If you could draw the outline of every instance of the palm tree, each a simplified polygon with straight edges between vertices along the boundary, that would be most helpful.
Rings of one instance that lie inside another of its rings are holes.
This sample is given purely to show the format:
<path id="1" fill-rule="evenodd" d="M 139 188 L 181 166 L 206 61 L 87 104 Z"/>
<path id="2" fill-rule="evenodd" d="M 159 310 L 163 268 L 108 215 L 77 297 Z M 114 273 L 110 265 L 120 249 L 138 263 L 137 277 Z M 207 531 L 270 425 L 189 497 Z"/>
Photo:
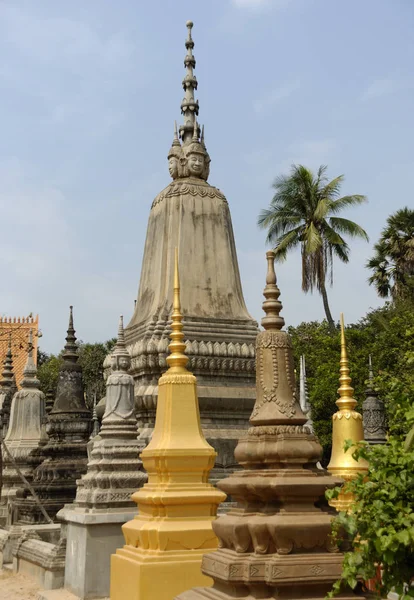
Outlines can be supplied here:
<path id="1" fill-rule="evenodd" d="M 327 167 L 322 165 L 315 174 L 309 169 L 301 165 L 292 165 L 290 174 L 277 177 L 273 185 L 275 192 L 269 208 L 261 211 L 258 220 L 258 225 L 267 231 L 267 242 L 275 246 L 276 260 L 285 261 L 289 251 L 300 246 L 302 258 L 302 288 L 305 293 L 310 292 L 316 287 L 322 296 L 326 318 L 332 330 L 335 326 L 329 306 L 326 288 L 326 277 L 333 285 L 333 257 L 337 256 L 344 264 L 349 261 L 350 248 L 341 234 L 362 238 L 368 241 L 368 236 L 364 229 L 355 222 L 335 216 L 344 209 L 366 202 L 366 197 L 361 195 L 351 195 L 339 197 L 339 191 L 345 176 L 341 175 L 330 181 L 325 175 Z"/>
<path id="2" fill-rule="evenodd" d="M 379 240 L 374 247 L 375 255 L 367 262 L 367 266 L 373 272 L 368 281 L 371 285 L 375 285 L 379 296 L 385 298 L 391 295 L 394 300 L 408 296 L 412 297 L 414 293 L 414 211 L 406 207 L 397 211 L 388 217 L 386 226 L 383 230 Z"/>

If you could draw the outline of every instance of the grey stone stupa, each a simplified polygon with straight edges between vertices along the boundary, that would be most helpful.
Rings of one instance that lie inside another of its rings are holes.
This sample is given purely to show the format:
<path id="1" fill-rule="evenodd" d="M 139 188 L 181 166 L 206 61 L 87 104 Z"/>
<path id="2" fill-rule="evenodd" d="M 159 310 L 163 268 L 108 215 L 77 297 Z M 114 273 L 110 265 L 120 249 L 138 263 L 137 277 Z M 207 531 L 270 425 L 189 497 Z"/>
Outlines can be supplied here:
<path id="1" fill-rule="evenodd" d="M 370 444 L 384 444 L 387 440 L 387 427 L 385 409 L 383 400 L 379 398 L 378 392 L 374 388 L 373 375 L 371 355 L 369 357 L 369 375 L 368 386 L 365 392 L 366 398 L 362 404 L 364 439 Z"/>
<path id="2" fill-rule="evenodd" d="M 111 373 L 106 382 L 106 408 L 100 432 L 93 439 L 93 447 L 86 474 L 79 480 L 75 502 L 58 512 L 58 518 L 67 523 L 67 548 L 65 570 L 65 587 L 81 598 L 93 598 L 109 596 L 110 557 L 124 542 L 121 526 L 135 516 L 137 511 L 136 505 L 131 499 L 132 494 L 147 481 L 147 476 L 142 469 L 142 463 L 139 457 L 141 448 L 137 438 L 137 421 L 135 415 L 134 390 L 134 379 L 128 372 L 131 362 L 124 340 L 123 318 L 121 316 L 119 326 L 117 343 L 112 354 Z"/>
<path id="3" fill-rule="evenodd" d="M 87 462 L 87 443 L 90 435 L 91 415 L 85 404 L 82 377 L 82 369 L 78 362 L 79 357 L 74 328 L 72 307 L 71 307 L 65 347 L 62 356 L 63 360 L 59 372 L 59 377 L 54 405 L 48 416 L 46 427 L 48 440 L 42 449 L 43 460 L 34 471 L 33 487 L 50 518 L 54 520 L 56 514 L 65 504 L 73 501 L 76 494 L 76 481 L 86 472 Z M 19 524 L 44 523 L 44 516 L 32 498 L 27 495 L 15 503 L 19 516 Z"/>
<path id="4" fill-rule="evenodd" d="M 9 426 L 4 441 L 7 451 L 3 453 L 3 482 L 0 505 L 0 523 L 2 527 L 12 525 L 11 510 L 12 502 L 16 496 L 18 489 L 24 485 L 21 476 L 22 474 L 30 483 L 33 477 L 33 468 L 30 454 L 37 449 L 42 439 L 42 425 L 45 409 L 45 398 L 39 387 L 40 383 L 37 377 L 37 371 L 33 356 L 32 331 L 30 329 L 28 353 L 21 384 L 21 389 L 14 394 L 11 405 Z"/>
<path id="5" fill-rule="evenodd" d="M 208 183 L 210 160 L 205 144 L 204 129 L 198 125 L 199 104 L 194 95 L 198 85 L 194 70 L 196 63 L 193 53 L 192 22 L 187 22 L 188 36 L 185 44 L 187 52 L 184 61 L 186 72 L 183 82 L 184 94 L 181 107 L 184 122 L 175 132 L 172 145 L 168 154 L 169 172 L 173 180 L 153 201 L 150 212 L 137 300 L 134 313 L 125 331 L 126 342 L 132 358 L 131 372 L 135 381 L 135 393 L 140 439 L 146 444 L 152 435 L 158 392 L 158 380 L 167 367 L 168 338 L 172 305 L 172 280 L 175 246 L 179 250 L 186 353 L 190 359 L 189 368 L 197 378 L 201 421 L 205 437 L 218 453 L 215 467 L 212 472 L 212 481 L 219 479 L 238 465 L 234 458 L 235 445 L 246 429 L 255 398 L 255 340 L 258 330 L 257 324 L 247 310 L 243 296 L 229 206 L 223 192 Z"/>

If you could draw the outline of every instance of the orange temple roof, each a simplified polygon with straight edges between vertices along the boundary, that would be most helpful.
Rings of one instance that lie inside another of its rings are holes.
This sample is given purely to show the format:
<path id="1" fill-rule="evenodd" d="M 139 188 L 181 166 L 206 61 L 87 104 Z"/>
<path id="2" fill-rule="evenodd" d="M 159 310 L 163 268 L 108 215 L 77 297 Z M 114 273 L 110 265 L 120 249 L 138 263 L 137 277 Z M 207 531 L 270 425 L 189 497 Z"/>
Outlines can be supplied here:
<path id="1" fill-rule="evenodd" d="M 28 341 L 30 328 L 33 332 L 33 347 L 34 351 L 33 356 L 35 362 L 37 365 L 37 352 L 39 328 L 38 325 L 38 315 L 35 317 L 0 317 L 0 380 L 6 354 L 8 347 L 10 334 L 11 338 L 13 365 L 13 370 L 18 388 L 20 389 L 20 384 L 22 380 L 24 367 L 27 359 Z"/>

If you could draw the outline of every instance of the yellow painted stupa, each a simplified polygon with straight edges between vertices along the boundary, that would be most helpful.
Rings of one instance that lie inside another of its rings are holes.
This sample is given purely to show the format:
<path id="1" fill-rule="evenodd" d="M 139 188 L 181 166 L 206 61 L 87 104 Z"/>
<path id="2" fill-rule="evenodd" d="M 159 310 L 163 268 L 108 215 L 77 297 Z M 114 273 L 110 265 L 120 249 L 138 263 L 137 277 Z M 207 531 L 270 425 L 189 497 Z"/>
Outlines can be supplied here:
<path id="1" fill-rule="evenodd" d="M 171 600 L 180 593 L 195 586 L 210 586 L 213 580 L 201 573 L 201 562 L 203 554 L 217 548 L 217 539 L 212 529 L 212 522 L 216 517 L 218 506 L 227 496 L 208 483 L 209 473 L 214 464 L 216 453 L 203 436 L 201 428 L 195 376 L 186 369 L 188 359 L 184 352 L 185 348 L 180 301 L 178 262 L 178 252 L 176 248 L 175 256 L 173 308 L 167 372 L 159 378 L 159 391 L 155 427 L 151 442 L 141 453 L 142 462 L 148 474 L 148 483 L 132 496 L 138 507 L 138 515 L 122 527 L 126 544 L 112 556 L 110 595 L 111 600 Z"/>
<path id="2" fill-rule="evenodd" d="M 333 475 L 339 476 L 346 482 L 353 479 L 360 473 L 368 472 L 368 463 L 363 459 L 355 460 L 352 455 L 356 448 L 349 448 L 345 453 L 344 445 L 347 440 L 351 440 L 355 444 L 364 440 L 363 424 L 362 415 L 354 410 L 358 402 L 353 397 L 354 390 L 351 386 L 351 380 L 346 346 L 343 312 L 340 317 L 341 335 L 341 349 L 339 386 L 338 390 L 339 398 L 336 403 L 339 410 L 333 415 L 332 444 L 331 459 L 326 469 Z M 330 500 L 330 504 L 340 511 L 347 511 L 352 506 L 353 496 L 348 493 L 341 492 L 337 498 Z"/>

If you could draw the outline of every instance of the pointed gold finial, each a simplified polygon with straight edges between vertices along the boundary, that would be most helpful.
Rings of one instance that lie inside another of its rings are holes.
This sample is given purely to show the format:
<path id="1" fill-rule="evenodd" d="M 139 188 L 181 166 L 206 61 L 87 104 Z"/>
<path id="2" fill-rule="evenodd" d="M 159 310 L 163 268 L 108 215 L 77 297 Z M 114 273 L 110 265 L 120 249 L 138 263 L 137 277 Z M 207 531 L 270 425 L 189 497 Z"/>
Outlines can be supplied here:
<path id="1" fill-rule="evenodd" d="M 341 347 L 340 370 L 340 375 L 339 379 L 340 385 L 337 391 L 340 397 L 336 402 L 339 409 L 346 409 L 353 410 L 357 404 L 356 400 L 353 397 L 354 390 L 350 384 L 352 380 L 349 374 L 350 370 L 349 367 L 349 363 L 346 346 L 344 323 L 344 316 L 342 312 L 340 316 L 341 336 Z"/>
<path id="2" fill-rule="evenodd" d="M 169 366 L 169 371 L 178 372 L 182 373 L 187 372 L 186 366 L 188 362 L 188 357 L 184 354 L 185 346 L 181 311 L 180 292 L 180 286 L 178 260 L 178 248 L 175 248 L 174 282 L 173 291 L 173 305 L 171 329 L 172 330 L 170 336 L 171 341 L 169 345 L 170 354 L 166 359 Z"/>

